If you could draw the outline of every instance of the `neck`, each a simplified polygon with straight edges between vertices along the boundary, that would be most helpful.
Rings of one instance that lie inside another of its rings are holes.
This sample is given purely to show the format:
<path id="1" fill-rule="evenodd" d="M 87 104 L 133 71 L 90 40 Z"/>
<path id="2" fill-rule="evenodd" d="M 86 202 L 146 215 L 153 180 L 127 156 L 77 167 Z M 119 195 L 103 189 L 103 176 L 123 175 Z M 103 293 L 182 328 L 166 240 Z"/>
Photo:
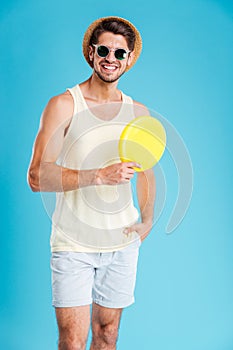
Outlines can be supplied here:
<path id="1" fill-rule="evenodd" d="M 94 72 L 91 77 L 86 81 L 80 84 L 80 86 L 84 95 L 88 98 L 97 102 L 98 103 L 106 103 L 114 101 L 121 101 L 121 94 L 119 90 L 117 88 L 118 81 L 116 81 L 112 83 L 107 83 L 103 81 L 102 81 Z"/>

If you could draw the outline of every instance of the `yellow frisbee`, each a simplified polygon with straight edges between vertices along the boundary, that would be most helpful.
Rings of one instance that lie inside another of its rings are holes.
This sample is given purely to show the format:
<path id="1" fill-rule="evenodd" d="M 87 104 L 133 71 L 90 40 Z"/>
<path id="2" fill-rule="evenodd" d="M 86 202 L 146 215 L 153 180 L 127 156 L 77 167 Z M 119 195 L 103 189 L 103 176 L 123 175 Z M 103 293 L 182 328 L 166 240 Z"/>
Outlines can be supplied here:
<path id="1" fill-rule="evenodd" d="M 131 161 L 139 163 L 141 166 L 141 168 L 135 168 L 136 171 L 144 171 L 151 168 L 159 161 L 162 156 L 165 149 L 166 143 L 166 133 L 164 128 L 160 121 L 153 117 L 149 116 L 141 116 L 132 120 L 124 129 L 120 137 L 119 144 L 119 155 L 122 162 L 127 162 Z"/>

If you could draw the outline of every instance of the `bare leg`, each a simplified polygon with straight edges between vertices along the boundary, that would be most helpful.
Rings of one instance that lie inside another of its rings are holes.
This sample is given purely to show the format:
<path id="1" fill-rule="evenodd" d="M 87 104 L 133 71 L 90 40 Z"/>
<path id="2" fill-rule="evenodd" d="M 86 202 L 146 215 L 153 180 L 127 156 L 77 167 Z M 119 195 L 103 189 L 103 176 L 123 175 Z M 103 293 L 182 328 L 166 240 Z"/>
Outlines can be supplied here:
<path id="1" fill-rule="evenodd" d="M 58 350 L 86 350 L 86 343 L 89 329 L 90 321 L 90 308 L 89 304 L 84 306 L 60 308 L 56 308 L 56 314 L 59 332 L 59 343 Z"/>
<path id="2" fill-rule="evenodd" d="M 91 345 L 90 350 L 116 350 L 116 344 L 118 336 L 118 332 L 122 311 L 122 309 L 110 308 L 103 307 L 94 303 L 93 302 L 92 315 L 92 331 L 93 337 Z"/>

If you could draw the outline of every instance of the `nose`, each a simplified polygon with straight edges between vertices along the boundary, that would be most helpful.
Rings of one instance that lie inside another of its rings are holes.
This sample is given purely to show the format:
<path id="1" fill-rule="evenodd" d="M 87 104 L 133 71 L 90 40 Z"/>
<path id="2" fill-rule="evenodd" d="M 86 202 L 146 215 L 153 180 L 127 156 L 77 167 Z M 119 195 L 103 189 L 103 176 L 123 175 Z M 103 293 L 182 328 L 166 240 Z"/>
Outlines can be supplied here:
<path id="1" fill-rule="evenodd" d="M 115 60 L 116 62 L 115 52 L 111 50 L 110 50 L 107 56 L 106 55 L 106 60 L 110 63 L 114 62 Z"/>

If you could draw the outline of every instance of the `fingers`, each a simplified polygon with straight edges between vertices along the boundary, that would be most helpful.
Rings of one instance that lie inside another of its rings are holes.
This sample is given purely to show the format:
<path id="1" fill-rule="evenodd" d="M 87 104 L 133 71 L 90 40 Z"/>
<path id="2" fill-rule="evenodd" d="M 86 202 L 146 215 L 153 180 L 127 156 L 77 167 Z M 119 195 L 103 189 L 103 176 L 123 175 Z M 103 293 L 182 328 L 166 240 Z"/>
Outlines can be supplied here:
<path id="1" fill-rule="evenodd" d="M 133 162 L 120 162 L 122 163 L 117 163 L 98 170 L 97 178 L 98 178 L 97 184 L 107 184 L 112 185 L 119 184 L 123 184 L 130 181 L 134 175 L 135 169 L 134 170 L 135 167 L 139 168 L 141 167 L 139 163 Z"/>
<path id="2" fill-rule="evenodd" d="M 141 165 L 135 162 L 121 162 L 123 163 L 119 163 L 119 172 L 121 173 L 123 184 L 125 181 L 129 182 L 131 178 L 132 179 L 135 172 L 134 168 L 141 168 Z"/>
<path id="3" fill-rule="evenodd" d="M 125 228 L 123 232 L 124 234 L 128 234 L 135 231 L 142 237 L 147 236 L 151 229 L 152 228 L 151 225 L 149 225 L 145 223 L 137 223 Z"/>
<path id="4" fill-rule="evenodd" d="M 141 168 L 141 165 L 139 163 L 133 162 L 124 162 L 120 164 L 124 164 L 126 167 L 131 168 L 136 167 L 137 168 Z"/>
<path id="5" fill-rule="evenodd" d="M 128 234 L 132 232 L 137 231 L 137 225 L 132 225 L 132 226 L 125 228 L 123 232 L 124 234 Z"/>

